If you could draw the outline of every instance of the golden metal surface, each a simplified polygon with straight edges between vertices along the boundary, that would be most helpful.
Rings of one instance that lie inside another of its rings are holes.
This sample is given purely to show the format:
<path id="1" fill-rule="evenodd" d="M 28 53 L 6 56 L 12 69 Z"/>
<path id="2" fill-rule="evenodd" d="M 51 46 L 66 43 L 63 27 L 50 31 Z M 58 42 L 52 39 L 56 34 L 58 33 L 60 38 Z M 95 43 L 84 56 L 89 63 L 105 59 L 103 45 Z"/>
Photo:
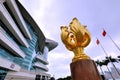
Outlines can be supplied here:
<path id="1" fill-rule="evenodd" d="M 69 28 L 68 26 L 61 26 L 61 39 L 64 44 L 68 50 L 75 52 L 74 53 L 74 59 L 73 57 L 72 62 L 74 62 L 81 59 L 89 59 L 91 58 L 84 53 L 84 48 L 89 44 L 91 40 L 91 36 L 89 32 L 86 27 L 88 26 L 83 25 L 79 22 L 77 18 L 73 18 L 72 22 L 69 24 Z"/>

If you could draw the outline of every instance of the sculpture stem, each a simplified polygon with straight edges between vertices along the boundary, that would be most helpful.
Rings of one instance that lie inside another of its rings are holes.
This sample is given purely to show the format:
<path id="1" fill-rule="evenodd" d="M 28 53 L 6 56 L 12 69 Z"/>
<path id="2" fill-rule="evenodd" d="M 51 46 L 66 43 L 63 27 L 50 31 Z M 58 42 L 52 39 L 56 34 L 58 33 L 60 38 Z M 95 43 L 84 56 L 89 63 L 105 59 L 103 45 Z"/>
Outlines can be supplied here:
<path id="1" fill-rule="evenodd" d="M 72 62 L 74 62 L 81 59 L 90 59 L 90 57 L 85 54 L 84 51 L 84 47 L 75 47 L 77 48 L 73 49 L 74 55 L 74 59 L 73 57 Z"/>

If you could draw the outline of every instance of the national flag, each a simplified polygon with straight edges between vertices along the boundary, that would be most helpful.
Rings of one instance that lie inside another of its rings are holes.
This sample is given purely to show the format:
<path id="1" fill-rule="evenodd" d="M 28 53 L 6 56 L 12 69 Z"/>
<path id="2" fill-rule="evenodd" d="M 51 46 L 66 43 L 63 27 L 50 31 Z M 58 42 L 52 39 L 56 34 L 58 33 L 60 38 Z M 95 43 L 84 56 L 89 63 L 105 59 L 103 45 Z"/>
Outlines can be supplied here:
<path id="1" fill-rule="evenodd" d="M 97 45 L 101 42 L 97 39 L 96 42 Z"/>
<path id="2" fill-rule="evenodd" d="M 107 31 L 103 30 L 102 35 L 105 37 L 107 33 L 105 32 Z"/>

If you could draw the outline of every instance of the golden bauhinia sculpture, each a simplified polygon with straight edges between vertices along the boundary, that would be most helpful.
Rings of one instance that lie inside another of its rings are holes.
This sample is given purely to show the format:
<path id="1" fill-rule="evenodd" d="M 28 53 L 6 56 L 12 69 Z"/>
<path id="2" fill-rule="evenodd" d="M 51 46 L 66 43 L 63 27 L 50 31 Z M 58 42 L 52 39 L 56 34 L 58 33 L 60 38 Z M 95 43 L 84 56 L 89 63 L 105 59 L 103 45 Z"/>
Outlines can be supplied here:
<path id="1" fill-rule="evenodd" d="M 81 59 L 89 59 L 91 58 L 84 53 L 84 48 L 89 44 L 91 40 L 91 36 L 89 32 L 86 27 L 88 26 L 83 25 L 79 22 L 77 18 L 73 18 L 72 22 L 69 24 L 69 28 L 68 26 L 61 26 L 61 39 L 64 44 L 68 50 L 73 51 L 75 56 L 74 57 L 72 60 L 72 62 L 74 62 Z"/>

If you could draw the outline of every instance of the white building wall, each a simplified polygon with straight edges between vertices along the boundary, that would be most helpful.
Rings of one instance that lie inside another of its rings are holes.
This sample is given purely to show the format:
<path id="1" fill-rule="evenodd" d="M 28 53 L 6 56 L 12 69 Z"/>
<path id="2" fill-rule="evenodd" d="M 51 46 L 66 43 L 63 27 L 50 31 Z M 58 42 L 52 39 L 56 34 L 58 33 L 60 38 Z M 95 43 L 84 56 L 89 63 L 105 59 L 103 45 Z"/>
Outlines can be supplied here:
<path id="1" fill-rule="evenodd" d="M 47 46 L 44 47 L 43 55 L 45 59 L 46 61 L 47 59 L 49 50 Z"/>
<path id="2" fill-rule="evenodd" d="M 13 14 L 15 17 L 17 21 L 20 26 L 20 27 L 23 32 L 25 36 L 31 40 L 32 38 L 29 31 L 28 30 L 23 18 L 16 4 L 15 0 L 6 0 L 7 3 L 9 7 L 13 13 Z"/>
<path id="3" fill-rule="evenodd" d="M 1 20 L 5 23 L 6 26 L 16 38 L 21 44 L 27 47 L 29 47 L 29 46 L 26 40 L 20 31 L 15 23 L 7 10 L 2 3 L 1 5 L 0 3 L 0 16 Z"/>
<path id="4" fill-rule="evenodd" d="M 16 71 L 20 71 L 20 68 L 22 68 L 18 65 L 8 60 L 1 57 L 0 58 L 0 67 L 6 68 L 10 70 Z"/>
<path id="5" fill-rule="evenodd" d="M 17 55 L 23 58 L 25 57 L 25 53 L 19 48 L 19 45 L 18 47 L 16 43 L 15 43 L 7 36 L 5 31 L 0 27 L 0 44 L 6 48 L 10 51 L 14 53 L 13 54 Z"/>

